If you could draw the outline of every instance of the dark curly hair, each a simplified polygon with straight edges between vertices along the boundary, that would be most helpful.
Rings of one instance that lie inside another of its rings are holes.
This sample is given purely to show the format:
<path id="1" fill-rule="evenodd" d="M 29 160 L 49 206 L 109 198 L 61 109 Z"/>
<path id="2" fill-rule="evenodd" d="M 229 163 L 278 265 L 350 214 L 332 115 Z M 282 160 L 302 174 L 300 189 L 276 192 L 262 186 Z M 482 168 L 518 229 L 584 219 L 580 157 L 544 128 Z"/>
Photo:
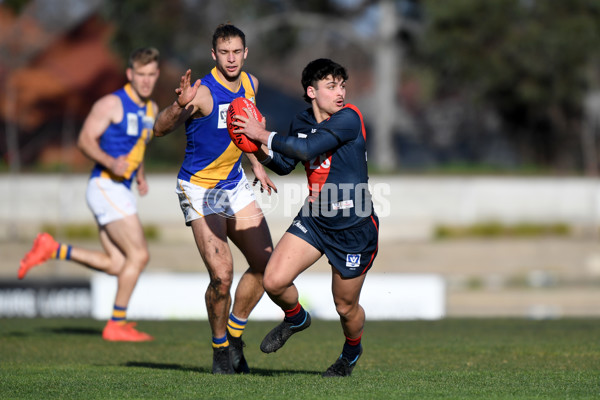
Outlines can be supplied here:
<path id="1" fill-rule="evenodd" d="M 305 67 L 302 73 L 301 81 L 304 91 L 303 97 L 306 102 L 311 103 L 311 100 L 306 91 L 309 86 L 315 86 L 317 81 L 321 80 L 331 75 L 334 78 L 341 78 L 345 81 L 349 78 L 344 67 L 329 59 L 321 58 L 312 61 Z"/>

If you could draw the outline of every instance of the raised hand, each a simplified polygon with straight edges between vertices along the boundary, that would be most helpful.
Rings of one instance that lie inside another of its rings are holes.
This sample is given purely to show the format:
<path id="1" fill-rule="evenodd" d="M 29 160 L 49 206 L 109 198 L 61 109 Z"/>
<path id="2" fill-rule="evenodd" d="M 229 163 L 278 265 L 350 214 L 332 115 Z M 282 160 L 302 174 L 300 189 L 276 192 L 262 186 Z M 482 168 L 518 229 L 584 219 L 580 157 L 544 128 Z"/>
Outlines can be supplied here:
<path id="1" fill-rule="evenodd" d="M 196 80 L 192 86 L 191 83 L 191 69 L 188 69 L 185 74 L 181 77 L 180 82 L 180 87 L 174 90 L 178 96 L 176 102 L 181 108 L 185 108 L 194 98 L 200 85 L 201 81 L 200 79 Z"/>

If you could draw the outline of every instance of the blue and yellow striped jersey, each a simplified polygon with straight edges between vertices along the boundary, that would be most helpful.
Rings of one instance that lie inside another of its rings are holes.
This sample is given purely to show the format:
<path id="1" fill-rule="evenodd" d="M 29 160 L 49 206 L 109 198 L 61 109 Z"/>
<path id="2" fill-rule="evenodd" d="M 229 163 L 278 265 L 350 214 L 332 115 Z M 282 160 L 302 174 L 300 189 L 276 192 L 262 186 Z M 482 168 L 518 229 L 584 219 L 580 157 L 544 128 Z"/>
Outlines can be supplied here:
<path id="1" fill-rule="evenodd" d="M 215 67 L 211 72 L 201 79 L 201 83 L 209 88 L 213 99 L 213 108 L 211 113 L 206 116 L 186 121 L 186 129 L 187 143 L 184 160 L 178 175 L 178 178 L 205 188 L 229 188 L 234 186 L 239 182 L 243 175 L 241 160 L 242 153 L 232 142 L 226 128 L 226 116 L 228 107 L 231 101 L 238 97 L 246 97 L 255 103 L 255 91 L 253 81 L 246 72 L 241 72 L 241 85 L 235 93 L 229 90 L 219 78 Z"/>
<path id="2" fill-rule="evenodd" d="M 130 165 L 123 177 L 118 177 L 101 164 L 96 163 L 90 177 L 102 177 L 121 182 L 129 188 L 143 159 L 147 143 L 151 140 L 152 136 L 155 113 L 150 100 L 140 103 L 134 101 L 137 97 L 133 92 L 132 85 L 128 83 L 123 87 L 113 93 L 121 99 L 123 110 L 123 117 L 121 121 L 110 125 L 100 138 L 100 148 L 114 158 L 125 154 Z"/>

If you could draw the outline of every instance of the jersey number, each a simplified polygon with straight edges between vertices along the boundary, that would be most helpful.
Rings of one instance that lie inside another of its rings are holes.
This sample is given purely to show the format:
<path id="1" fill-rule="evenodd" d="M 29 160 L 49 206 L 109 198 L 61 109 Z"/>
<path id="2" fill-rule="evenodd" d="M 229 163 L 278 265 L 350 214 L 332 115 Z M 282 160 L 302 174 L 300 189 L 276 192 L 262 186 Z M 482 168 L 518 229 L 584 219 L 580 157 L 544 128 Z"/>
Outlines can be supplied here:
<path id="1" fill-rule="evenodd" d="M 315 170 L 322 168 L 325 169 L 329 169 L 330 167 L 330 158 L 326 155 L 328 154 L 322 154 L 317 157 L 313 158 L 309 163 L 310 169 Z"/>

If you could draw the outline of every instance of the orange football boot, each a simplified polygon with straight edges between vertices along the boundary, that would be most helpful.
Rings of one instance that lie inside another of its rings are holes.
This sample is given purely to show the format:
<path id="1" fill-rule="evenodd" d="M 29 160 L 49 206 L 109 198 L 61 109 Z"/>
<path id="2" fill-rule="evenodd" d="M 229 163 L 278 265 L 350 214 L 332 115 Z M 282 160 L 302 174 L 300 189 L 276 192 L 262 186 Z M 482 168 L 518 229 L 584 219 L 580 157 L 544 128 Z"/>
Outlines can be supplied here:
<path id="1" fill-rule="evenodd" d="M 36 238 L 31 249 L 20 262 L 20 267 L 18 271 L 18 278 L 23 279 L 29 270 L 34 267 L 47 261 L 59 247 L 59 243 L 55 241 L 53 237 L 49 234 L 44 232 L 39 234 Z"/>
<path id="2" fill-rule="evenodd" d="M 152 336 L 142 332 L 138 331 L 133 327 L 137 326 L 135 322 L 126 322 L 109 320 L 104 328 L 102 336 L 104 340 L 111 341 L 129 341 L 133 342 L 150 341 L 155 340 Z"/>

